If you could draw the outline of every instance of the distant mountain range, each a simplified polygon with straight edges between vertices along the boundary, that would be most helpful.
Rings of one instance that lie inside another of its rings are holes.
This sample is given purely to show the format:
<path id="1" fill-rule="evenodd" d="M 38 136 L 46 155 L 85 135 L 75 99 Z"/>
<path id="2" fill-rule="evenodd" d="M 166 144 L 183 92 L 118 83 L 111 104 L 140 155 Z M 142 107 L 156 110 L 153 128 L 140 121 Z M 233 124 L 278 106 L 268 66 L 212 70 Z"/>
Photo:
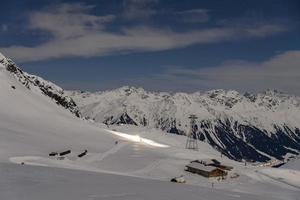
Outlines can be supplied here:
<path id="1" fill-rule="evenodd" d="M 74 100 L 78 105 L 83 116 L 100 123 L 111 124 L 130 124 L 134 125 L 160 129 L 169 133 L 185 135 L 189 132 L 190 126 L 189 116 L 194 113 L 198 118 L 196 121 L 196 136 L 200 141 L 208 143 L 223 154 L 235 160 L 262 161 L 267 161 L 274 158 L 281 160 L 292 154 L 298 154 L 300 151 L 300 98 L 281 93 L 275 90 L 269 90 L 262 93 L 256 94 L 247 93 L 241 94 L 236 91 L 214 90 L 201 93 L 199 92 L 189 94 L 185 93 L 149 92 L 141 88 L 128 87 L 126 86 L 115 90 L 91 93 L 90 92 L 72 91 L 67 92 Z"/>

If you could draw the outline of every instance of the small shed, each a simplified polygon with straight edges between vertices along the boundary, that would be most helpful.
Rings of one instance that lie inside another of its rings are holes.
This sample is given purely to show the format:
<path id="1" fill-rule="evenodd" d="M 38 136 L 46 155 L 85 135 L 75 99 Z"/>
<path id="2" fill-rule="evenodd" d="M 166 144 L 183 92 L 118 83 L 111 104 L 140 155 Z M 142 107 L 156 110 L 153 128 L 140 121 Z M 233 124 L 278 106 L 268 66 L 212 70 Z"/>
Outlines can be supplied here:
<path id="1" fill-rule="evenodd" d="M 227 172 L 219 168 L 213 167 L 215 166 L 210 166 L 204 165 L 198 162 L 191 162 L 190 164 L 186 165 L 186 171 L 193 173 L 195 173 L 201 175 L 205 177 L 215 177 L 226 176 L 227 174 Z"/>
<path id="2" fill-rule="evenodd" d="M 178 176 L 180 177 L 175 177 L 170 180 L 171 182 L 182 183 L 186 183 L 186 181 L 183 176 Z"/>

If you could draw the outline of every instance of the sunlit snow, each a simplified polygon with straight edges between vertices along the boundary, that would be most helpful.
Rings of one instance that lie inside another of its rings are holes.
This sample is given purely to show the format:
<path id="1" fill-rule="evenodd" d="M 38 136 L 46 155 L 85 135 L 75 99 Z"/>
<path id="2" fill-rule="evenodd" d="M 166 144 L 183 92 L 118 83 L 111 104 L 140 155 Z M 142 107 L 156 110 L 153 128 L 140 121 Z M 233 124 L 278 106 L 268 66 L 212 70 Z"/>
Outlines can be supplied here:
<path id="1" fill-rule="evenodd" d="M 143 144 L 149 145 L 154 147 L 167 148 L 170 146 L 164 144 L 158 143 L 152 140 L 144 138 L 138 135 L 132 135 L 128 134 L 115 131 L 109 130 L 105 130 L 115 135 L 119 136 L 128 140 L 131 141 Z"/>

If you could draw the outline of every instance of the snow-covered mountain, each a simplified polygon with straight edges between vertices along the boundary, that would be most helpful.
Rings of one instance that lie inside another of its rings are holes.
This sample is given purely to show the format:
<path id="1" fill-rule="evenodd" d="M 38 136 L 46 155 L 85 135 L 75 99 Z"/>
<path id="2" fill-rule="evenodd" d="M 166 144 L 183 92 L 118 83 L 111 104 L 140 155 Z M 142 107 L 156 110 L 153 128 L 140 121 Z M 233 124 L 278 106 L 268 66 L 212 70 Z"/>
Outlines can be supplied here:
<path id="1" fill-rule="evenodd" d="M 16 79 L 26 87 L 31 90 L 38 91 L 51 98 L 59 105 L 60 105 L 69 110 L 73 113 L 78 117 L 80 117 L 80 113 L 78 108 L 75 102 L 71 98 L 66 95 L 65 94 L 63 89 L 51 82 L 45 80 L 40 77 L 33 75 L 27 73 L 21 70 L 11 59 L 7 58 L 0 53 L 0 64 L 1 70 L 5 70 L 15 77 Z M 15 85 L 11 85 L 12 88 L 15 89 Z"/>
<path id="2" fill-rule="evenodd" d="M 293 164 L 292 169 L 279 169 L 266 166 L 248 165 L 230 160 L 205 143 L 199 144 L 199 151 L 193 151 L 185 149 L 186 137 L 181 135 L 171 135 L 157 129 L 149 129 L 148 127 L 111 125 L 108 130 L 105 125 L 78 118 L 55 99 L 50 98 L 45 92 L 46 88 L 53 93 L 61 91 L 59 87 L 42 79 L 20 71 L 9 64 L 9 60 L 1 55 L 0 74 L 0 199 L 22 199 L 26 200 L 55 199 L 77 200 L 88 199 L 158 199 L 198 199 L 202 197 L 206 199 L 219 199 L 230 200 L 238 198 L 247 200 L 258 199 L 294 199 L 298 198 L 300 182 L 298 178 L 300 174 L 297 162 Z M 185 171 L 185 165 L 192 160 L 212 159 L 213 158 L 232 167 L 225 180 L 210 178 L 210 179 Z M 141 123 L 131 117 L 131 113 L 120 112 L 124 114 L 117 123 Z M 172 184 L 169 179 L 183 174 L 187 184 Z M 62 156 L 48 156 L 52 152 L 62 152 L 70 149 L 72 153 Z M 77 156 L 86 150 L 89 152 L 83 157 Z M 144 125 L 149 124 L 145 116 Z M 38 84 L 32 80 L 37 80 L 42 83 Z M 65 93 L 62 97 L 68 98 Z"/>
<path id="3" fill-rule="evenodd" d="M 192 94 L 180 93 L 148 92 L 140 88 L 128 87 L 124 87 L 111 91 L 98 92 L 94 93 L 73 91 L 66 92 L 58 86 L 37 76 L 31 75 L 21 70 L 14 62 L 0 54 L 0 61 L 1 71 L 6 74 L 15 78 L 20 83 L 32 92 L 37 93 L 50 98 L 57 104 L 67 109 L 78 117 L 83 116 L 94 120 L 98 122 L 109 124 L 130 124 L 152 128 L 158 128 L 166 132 L 183 135 L 188 133 L 190 128 L 189 115 L 194 114 L 198 117 L 197 124 L 196 137 L 200 140 L 209 144 L 230 158 L 238 160 L 243 160 L 266 161 L 273 158 L 280 159 L 284 159 L 286 155 L 294 154 L 298 154 L 300 150 L 300 97 L 287 95 L 276 91 L 268 91 L 258 94 L 251 94 L 249 93 L 241 94 L 235 91 L 214 90 L 202 93 L 197 92 Z M 18 86 L 14 83 L 10 84 L 11 90 L 18 90 Z"/>
<path id="4" fill-rule="evenodd" d="M 184 93 L 148 92 L 141 88 L 127 87 L 123 87 L 115 90 L 92 93 L 88 92 L 74 91 L 67 92 L 74 100 L 78 105 L 83 116 L 94 120 L 98 122 L 109 124 L 130 124 L 152 128 L 158 128 L 167 132 L 177 134 L 188 134 L 190 127 L 189 115 L 194 114 L 199 118 L 196 121 L 197 126 L 196 135 L 198 139 L 209 144 L 224 154 L 233 159 L 242 160 L 266 161 L 274 158 L 282 160 L 287 155 L 300 153 L 300 98 L 275 91 L 270 90 L 257 94 L 251 94 L 249 93 L 241 94 L 235 91 L 214 90 L 202 93 L 198 92 L 190 94 Z"/>

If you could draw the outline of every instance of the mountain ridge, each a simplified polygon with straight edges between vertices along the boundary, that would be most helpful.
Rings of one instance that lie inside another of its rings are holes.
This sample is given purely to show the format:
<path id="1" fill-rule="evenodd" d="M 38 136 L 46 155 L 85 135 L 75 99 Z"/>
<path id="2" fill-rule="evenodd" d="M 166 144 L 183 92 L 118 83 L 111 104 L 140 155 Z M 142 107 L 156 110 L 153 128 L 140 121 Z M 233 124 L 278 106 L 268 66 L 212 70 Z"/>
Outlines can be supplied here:
<path id="1" fill-rule="evenodd" d="M 189 121 L 188 116 L 193 113 L 198 117 L 197 122 L 197 138 L 202 141 L 208 143 L 227 156 L 233 159 L 240 160 L 267 161 L 274 158 L 282 160 L 289 154 L 298 154 L 300 149 L 300 133 L 299 129 L 300 119 L 300 97 L 289 95 L 273 90 L 268 90 L 264 92 L 255 94 L 249 93 L 240 94 L 239 92 L 232 90 L 213 90 L 205 92 L 185 93 L 149 92 L 139 88 L 125 86 L 111 91 L 103 91 L 92 93 L 88 92 L 72 91 L 67 92 L 74 100 L 78 105 L 83 116 L 97 122 L 109 124 L 119 124 L 126 123 L 160 129 L 170 133 L 186 135 L 189 130 Z"/>
<path id="2" fill-rule="evenodd" d="M 66 95 L 63 89 L 55 84 L 49 81 L 47 81 L 40 77 L 26 73 L 21 69 L 10 59 L 6 57 L 2 54 L 0 52 L 0 62 L 2 70 L 5 70 L 11 74 L 28 89 L 31 90 L 38 90 L 55 101 L 57 104 L 65 108 L 78 117 L 82 117 L 79 110 L 76 104 L 73 100 L 73 99 Z"/>

